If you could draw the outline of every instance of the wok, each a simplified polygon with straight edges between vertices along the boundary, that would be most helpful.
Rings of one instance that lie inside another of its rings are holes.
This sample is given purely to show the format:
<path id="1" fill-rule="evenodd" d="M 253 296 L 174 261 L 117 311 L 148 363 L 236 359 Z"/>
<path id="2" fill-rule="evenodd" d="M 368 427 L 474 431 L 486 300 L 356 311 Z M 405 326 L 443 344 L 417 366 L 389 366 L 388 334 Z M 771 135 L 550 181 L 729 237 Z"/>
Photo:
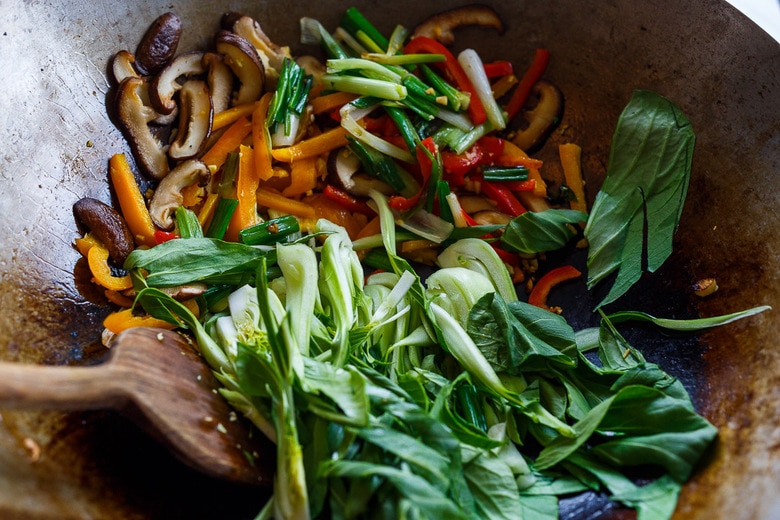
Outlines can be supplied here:
<path id="1" fill-rule="evenodd" d="M 471 28 L 458 33 L 457 47 L 474 46 L 488 59 L 511 58 L 521 68 L 539 45 L 550 49 L 553 57 L 546 76 L 566 94 L 564 125 L 568 138 L 582 145 L 589 197 L 593 197 L 604 173 L 610 138 L 618 114 L 635 88 L 652 89 L 673 100 L 691 118 L 697 137 L 690 190 L 673 254 L 662 270 L 637 286 L 620 306 L 667 317 L 711 316 L 763 304 L 779 308 L 780 282 L 776 273 L 780 251 L 780 125 L 780 45 L 724 1 L 653 2 L 579 0 L 550 2 L 494 2 L 506 20 L 506 35 Z M 71 207 L 85 195 L 108 201 L 107 160 L 113 153 L 130 151 L 106 112 L 108 58 L 119 49 L 134 50 L 147 26 L 159 15 L 171 9 L 183 19 L 185 29 L 179 51 L 207 45 L 224 9 L 240 10 L 257 18 L 275 42 L 297 46 L 299 16 L 313 15 L 332 28 L 349 2 L 201 2 L 152 0 L 124 3 L 107 0 L 4 2 L 0 14 L 3 109 L 0 113 L 0 359 L 43 364 L 88 364 L 100 362 L 105 353 L 100 345 L 101 319 L 110 309 L 101 295 L 90 286 L 86 268 L 72 244 L 78 233 Z M 0 515 L 4 518 L 99 518 L 252 517 L 264 491 L 226 485 L 191 472 L 120 416 L 107 412 L 73 414 L 2 411 L 0 426 Z M 696 336 L 663 335 L 649 328 L 631 332 L 630 341 L 686 384 L 699 410 L 720 429 L 711 462 L 684 488 L 677 511 L 677 518 L 780 518 L 780 350 L 780 316 L 776 310 Z M 411 26 L 446 3 L 398 2 L 361 1 L 359 8 L 387 32 L 398 22 Z M 624 517 L 624 512 L 590 495 L 564 501 L 564 514 L 571 518 Z M 694 300 L 689 284 L 703 277 L 716 277 L 720 290 L 710 299 Z M 575 320 L 587 321 L 589 310 L 572 310 Z"/>

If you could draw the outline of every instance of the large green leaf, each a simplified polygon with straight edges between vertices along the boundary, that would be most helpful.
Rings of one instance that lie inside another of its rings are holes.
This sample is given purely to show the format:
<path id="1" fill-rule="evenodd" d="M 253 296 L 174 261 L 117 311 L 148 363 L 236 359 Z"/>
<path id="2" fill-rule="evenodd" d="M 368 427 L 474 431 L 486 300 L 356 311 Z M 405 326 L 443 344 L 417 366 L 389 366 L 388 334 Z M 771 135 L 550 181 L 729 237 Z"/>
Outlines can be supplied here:
<path id="1" fill-rule="evenodd" d="M 671 254 L 673 234 L 678 226 L 688 186 L 695 137 L 689 120 L 672 102 L 653 92 L 637 90 L 620 116 L 612 141 L 606 178 L 594 202 L 585 231 L 590 246 L 588 260 L 588 285 L 590 289 L 617 270 L 617 276 L 609 292 L 599 305 L 605 305 L 619 298 L 640 278 L 643 271 L 655 272 Z"/>

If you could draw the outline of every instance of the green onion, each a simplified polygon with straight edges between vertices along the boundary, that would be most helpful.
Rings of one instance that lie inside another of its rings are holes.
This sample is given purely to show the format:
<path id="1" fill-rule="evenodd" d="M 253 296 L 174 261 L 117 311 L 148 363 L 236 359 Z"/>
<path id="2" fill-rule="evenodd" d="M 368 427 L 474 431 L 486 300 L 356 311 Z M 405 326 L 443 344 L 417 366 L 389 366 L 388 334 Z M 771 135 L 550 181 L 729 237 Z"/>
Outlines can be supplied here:
<path id="1" fill-rule="evenodd" d="M 387 65 L 407 65 L 442 62 L 446 59 L 444 55 L 440 54 L 401 54 L 389 55 L 381 53 L 369 53 L 364 57 L 368 60 Z"/>
<path id="2" fill-rule="evenodd" d="M 176 210 L 175 214 L 176 222 L 179 232 L 180 238 L 203 238 L 203 231 L 196 214 L 183 206 L 179 206 Z"/>
<path id="3" fill-rule="evenodd" d="M 482 168 L 483 179 L 486 181 L 520 181 L 528 179 L 528 168 L 524 166 L 501 167 L 491 166 L 487 166 Z"/>
<path id="4" fill-rule="evenodd" d="M 401 76 L 389 68 L 369 59 L 355 58 L 348 58 L 344 59 L 327 60 L 326 64 L 328 73 L 332 73 L 353 70 L 359 70 L 364 77 L 397 83 L 401 83 Z"/>
<path id="5" fill-rule="evenodd" d="M 393 271 L 392 264 L 386 252 L 381 248 L 375 248 L 377 249 L 372 249 L 365 254 L 362 260 L 363 264 L 374 269 L 377 269 L 389 272 Z"/>
<path id="6" fill-rule="evenodd" d="M 329 89 L 358 94 L 364 96 L 371 96 L 391 100 L 400 100 L 405 98 L 407 94 L 406 88 L 399 84 L 394 82 L 351 76 L 344 76 L 333 74 L 323 74 L 321 79 L 326 88 Z"/>
<path id="7" fill-rule="evenodd" d="M 221 177 L 218 186 L 217 192 L 220 197 L 225 198 L 231 198 L 235 197 L 235 186 L 234 184 L 238 169 L 239 161 L 239 154 L 236 152 L 230 152 L 227 157 L 221 171 Z"/>
<path id="8" fill-rule="evenodd" d="M 354 7 L 350 7 L 346 11 L 339 24 L 348 32 L 360 40 L 359 33 L 363 33 L 367 39 L 373 43 L 372 47 L 380 47 L 380 52 L 384 52 L 388 47 L 389 42 L 376 28 L 375 26 L 368 21 L 358 9 Z"/>
<path id="9" fill-rule="evenodd" d="M 219 199 L 211 222 L 206 233 L 206 237 L 209 238 L 221 239 L 223 238 L 233 214 L 238 204 L 238 200 L 233 198 L 223 198 L 225 197 Z"/>
<path id="10" fill-rule="evenodd" d="M 396 125 L 409 150 L 414 150 L 420 141 L 420 138 L 410 119 L 404 111 L 396 107 L 388 106 L 384 106 L 385 110 Z"/>
<path id="11" fill-rule="evenodd" d="M 307 17 L 300 18 L 301 39 L 301 43 L 306 44 L 316 44 L 321 45 L 329 58 L 346 58 L 350 56 L 336 41 L 330 33 L 322 26 L 320 22 L 315 19 Z"/>
<path id="12" fill-rule="evenodd" d="M 437 183 L 437 198 L 439 202 L 439 214 L 442 219 L 450 223 L 454 223 L 453 215 L 450 207 L 446 202 L 446 198 L 450 193 L 450 187 L 448 182 L 440 179 Z"/>
<path id="13" fill-rule="evenodd" d="M 277 243 L 285 239 L 290 235 L 300 231 L 299 224 L 297 218 L 291 215 L 287 215 L 254 225 L 239 231 L 239 239 L 241 243 L 248 245 L 269 245 Z"/>
<path id="14" fill-rule="evenodd" d="M 427 82 L 438 92 L 448 98 L 448 107 L 456 111 L 467 109 L 470 101 L 469 95 L 460 91 L 442 78 L 429 67 L 424 64 L 420 66 L 420 71 Z"/>
<path id="15" fill-rule="evenodd" d="M 348 147 L 360 160 L 363 166 L 370 175 L 385 182 L 393 188 L 397 192 L 405 196 L 410 196 L 416 193 L 416 187 L 412 186 L 405 182 L 404 177 L 401 173 L 401 169 L 391 157 L 381 153 L 373 148 L 366 146 L 361 142 L 349 135 L 348 139 L 349 143 Z"/>

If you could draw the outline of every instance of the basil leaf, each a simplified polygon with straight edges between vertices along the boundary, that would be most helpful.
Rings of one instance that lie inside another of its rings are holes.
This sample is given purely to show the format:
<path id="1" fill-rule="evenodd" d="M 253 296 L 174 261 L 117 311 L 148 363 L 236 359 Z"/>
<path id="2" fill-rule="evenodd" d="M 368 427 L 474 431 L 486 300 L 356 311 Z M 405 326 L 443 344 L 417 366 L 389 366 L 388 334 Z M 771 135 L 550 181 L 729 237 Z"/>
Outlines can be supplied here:
<path id="1" fill-rule="evenodd" d="M 540 212 L 526 212 L 510 221 L 500 239 L 502 246 L 508 251 L 531 254 L 556 250 L 564 246 L 575 236 L 576 232 L 569 225 L 587 221 L 587 215 L 580 211 L 560 209 L 550 209 Z"/>
<path id="2" fill-rule="evenodd" d="M 128 257 L 124 265 L 126 270 L 141 269 L 148 272 L 145 281 L 151 287 L 170 287 L 198 281 L 210 282 L 214 283 L 229 276 L 244 273 L 254 273 L 261 257 L 270 255 L 265 251 L 246 245 L 207 238 L 190 238 L 185 240 L 179 239 L 167 241 L 147 250 L 136 249 Z"/>
<path id="3" fill-rule="evenodd" d="M 673 103 L 653 92 L 636 90 L 620 117 L 612 140 L 606 178 L 594 202 L 584 231 L 590 245 L 588 257 L 588 288 L 592 287 L 617 270 L 617 276 L 608 294 L 598 306 L 603 306 L 619 298 L 640 278 L 643 271 L 655 272 L 671 254 L 673 235 L 679 223 L 688 186 L 695 138 L 690 122 Z"/>

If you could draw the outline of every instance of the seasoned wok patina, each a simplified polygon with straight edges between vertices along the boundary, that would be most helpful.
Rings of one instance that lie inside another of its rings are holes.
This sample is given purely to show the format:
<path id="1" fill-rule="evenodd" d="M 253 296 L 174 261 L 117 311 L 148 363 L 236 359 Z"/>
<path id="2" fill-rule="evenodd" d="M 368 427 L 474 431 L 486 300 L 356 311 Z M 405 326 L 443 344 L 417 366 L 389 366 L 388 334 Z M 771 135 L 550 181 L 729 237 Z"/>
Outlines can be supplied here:
<path id="1" fill-rule="evenodd" d="M 583 146 L 588 195 L 593 197 L 603 175 L 614 121 L 635 87 L 654 90 L 674 101 L 691 118 L 697 138 L 690 190 L 674 254 L 662 271 L 630 293 L 626 307 L 668 317 L 711 316 L 766 303 L 779 309 L 780 283 L 775 273 L 780 247 L 778 228 L 780 140 L 780 46 L 731 7 L 721 2 L 559 2 L 495 5 L 503 17 L 505 35 L 474 28 L 458 29 L 455 45 L 460 49 L 472 43 L 490 58 L 510 58 L 521 67 L 539 46 L 550 48 L 552 59 L 546 77 L 565 93 L 564 120 L 550 139 L 557 140 L 562 132 Z M 120 48 L 135 49 L 152 21 L 165 12 L 176 12 L 183 25 L 177 53 L 204 47 L 219 28 L 220 8 L 209 2 L 139 2 L 128 6 L 102 0 L 87 4 L 67 1 L 11 4 L 0 13 L 4 45 L 0 49 L 0 67 L 7 77 L 8 101 L 0 119 L 2 149 L 0 216 L 0 359 L 51 364 L 96 364 L 106 354 L 100 344 L 101 319 L 108 311 L 107 301 L 90 285 L 86 267 L 71 245 L 78 232 L 71 207 L 84 196 L 110 203 L 106 161 L 113 153 L 131 151 L 114 123 L 109 94 L 112 55 Z M 244 518 L 256 514 L 257 492 L 218 483 L 185 469 L 145 435 L 109 412 L 67 415 L 2 411 L 0 430 L 0 516 L 134 518 L 193 515 Z M 678 509 L 678 518 L 771 518 L 780 514 L 780 500 L 774 492 L 780 471 L 780 430 L 780 354 L 775 347 L 780 321 L 775 310 L 690 339 L 641 329 L 628 339 L 688 385 L 701 412 L 719 428 L 720 440 L 711 461 L 684 490 Z M 296 46 L 299 16 L 312 14 L 331 27 L 349 2 L 238 2 L 228 6 L 260 20 L 274 42 Z M 377 20 L 385 31 L 398 22 L 411 26 L 444 6 L 402 1 L 390 4 L 371 1 L 359 5 L 366 14 L 383 13 Z M 570 518 L 588 515 L 621 516 L 621 512 L 589 497 L 572 499 L 563 507 Z M 692 286 L 698 279 L 716 278 L 719 292 L 703 300 L 694 296 Z M 40 446 L 40 457 L 34 462 L 30 446 Z"/>

